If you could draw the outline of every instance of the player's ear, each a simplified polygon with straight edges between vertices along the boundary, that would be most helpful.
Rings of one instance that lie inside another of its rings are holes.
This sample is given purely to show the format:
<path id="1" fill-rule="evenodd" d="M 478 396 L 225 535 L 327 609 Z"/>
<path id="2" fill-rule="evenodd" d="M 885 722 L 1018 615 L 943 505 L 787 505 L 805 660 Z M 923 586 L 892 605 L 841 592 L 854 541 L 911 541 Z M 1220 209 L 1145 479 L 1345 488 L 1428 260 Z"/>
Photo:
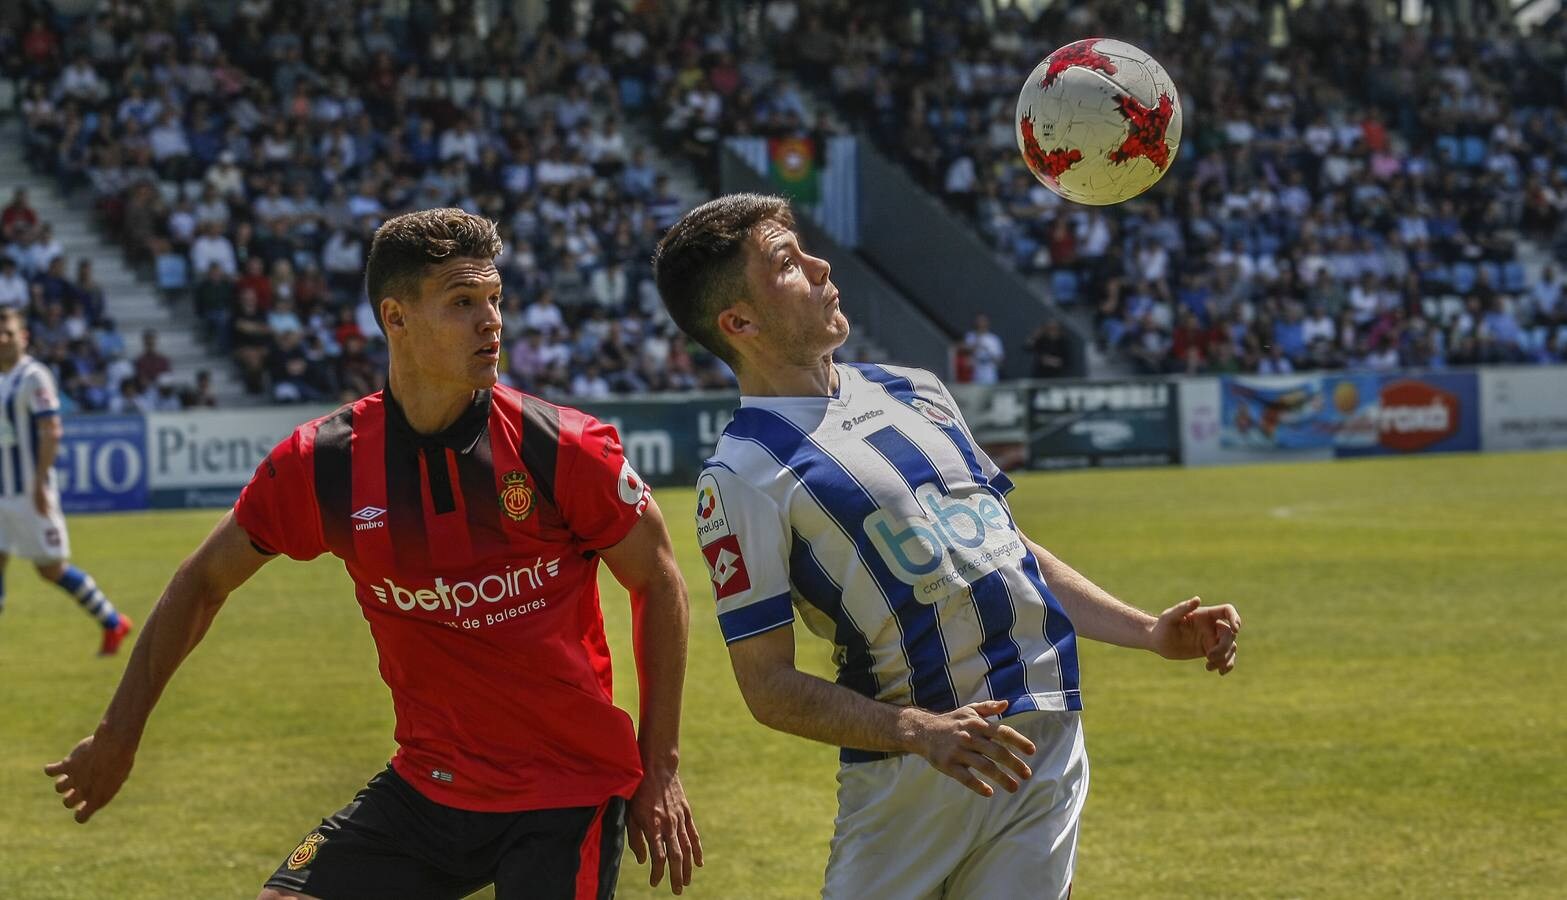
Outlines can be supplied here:
<path id="1" fill-rule="evenodd" d="M 759 332 L 757 323 L 750 310 L 745 304 L 741 303 L 729 307 L 721 311 L 717 317 L 717 324 L 719 332 L 727 339 L 732 339 L 739 336 L 756 336 Z"/>
<path id="2" fill-rule="evenodd" d="M 380 308 L 381 318 L 388 336 L 395 330 L 400 331 L 406 328 L 406 312 L 403 303 L 394 297 L 389 296 L 383 298 L 380 302 Z"/>

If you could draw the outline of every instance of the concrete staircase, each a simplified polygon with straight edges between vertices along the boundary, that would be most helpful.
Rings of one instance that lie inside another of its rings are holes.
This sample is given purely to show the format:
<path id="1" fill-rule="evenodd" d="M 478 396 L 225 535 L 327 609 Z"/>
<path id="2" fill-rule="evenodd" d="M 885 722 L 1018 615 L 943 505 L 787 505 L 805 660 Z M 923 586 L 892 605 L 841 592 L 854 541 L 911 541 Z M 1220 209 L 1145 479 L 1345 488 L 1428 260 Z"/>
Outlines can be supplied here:
<path id="1" fill-rule="evenodd" d="M 114 320 L 132 358 L 141 352 L 142 333 L 149 329 L 158 333 L 158 349 L 171 360 L 176 381 L 185 385 L 194 382 L 196 370 L 205 369 L 211 373 L 214 391 L 221 406 L 253 405 L 256 401 L 246 396 L 231 359 L 210 354 L 199 337 L 188 305 L 176 309 L 164 302 L 155 286 L 140 279 L 132 268 L 126 264 L 119 248 L 94 228 L 90 209 L 85 205 L 85 192 L 78 194 L 78 200 L 68 202 L 60 195 L 52 178 L 32 172 L 24 160 L 19 124 L 13 122 L 0 129 L 0 207 L 9 202 L 15 188 L 25 188 L 30 204 L 42 220 L 51 224 L 55 236 L 64 247 L 68 274 L 74 275 L 77 259 L 91 259 L 95 278 L 104 290 L 106 315 Z"/>

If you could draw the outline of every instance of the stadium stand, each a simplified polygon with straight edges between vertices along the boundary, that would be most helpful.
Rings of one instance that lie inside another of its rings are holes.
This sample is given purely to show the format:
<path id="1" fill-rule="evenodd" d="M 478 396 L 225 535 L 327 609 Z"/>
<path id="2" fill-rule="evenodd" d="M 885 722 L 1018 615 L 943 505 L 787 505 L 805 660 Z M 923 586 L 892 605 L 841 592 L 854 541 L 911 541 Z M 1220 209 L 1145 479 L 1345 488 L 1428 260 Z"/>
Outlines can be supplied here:
<path id="1" fill-rule="evenodd" d="M 1148 372 L 1256 371 L 1565 360 L 1567 317 L 1560 274 L 1567 215 L 1567 116 L 1559 71 L 1567 27 L 1560 13 L 1526 36 L 1499 18 L 1472 33 L 1375 21 L 1362 4 L 1278 6 L 1189 2 L 1182 25 L 1119 4 L 1052 4 L 1031 19 L 1021 9 L 945 0 L 923 3 L 774 0 L 741 9 L 720 3 L 635 7 L 597 3 L 580 37 L 416 5 L 408 18 L 382 14 L 374 5 L 251 1 L 223 20 L 197 6 L 169 19 L 130 4 L 109 4 L 89 17 L 13 16 L 0 55 L 20 90 L 27 156 L 69 190 L 88 191 L 103 224 L 170 302 L 190 312 L 255 397 L 282 402 L 327 399 L 376 387 L 383 347 L 357 280 L 370 231 L 386 214 L 447 203 L 490 214 L 504 226 L 508 380 L 548 396 L 675 390 L 731 384 L 726 368 L 675 334 L 657 304 L 646 261 L 660 232 L 697 196 L 677 190 L 659 166 L 662 155 L 690 161 L 709 192 L 716 188 L 716 147 L 728 134 L 817 135 L 842 121 L 876 141 L 1066 309 L 1073 310 L 1124 365 Z M 1070 39 L 1102 32 L 1128 38 L 1159 56 L 1183 90 L 1189 125 L 1175 169 L 1147 198 L 1105 211 L 1066 206 L 1030 179 L 1017 158 L 1011 113 L 1018 82 L 1044 52 Z M 47 300 L 33 311 L 36 335 L 68 337 L 49 357 L 85 409 L 110 406 L 125 367 L 79 336 L 103 326 L 103 304 L 61 304 L 57 322 Z M 1027 335 L 1008 335 L 1007 354 L 1039 353 Z M 30 241 L 7 243 L 32 261 Z"/>
<path id="2" fill-rule="evenodd" d="M 1190 3 L 1178 34 L 1163 17 L 1125 4 L 1052 4 L 1030 19 L 1018 3 L 991 10 L 984 4 L 771 0 L 748 18 L 702 7 L 657 32 L 653 45 L 671 48 L 653 62 L 667 141 L 703 161 L 715 127 L 725 135 L 803 130 L 791 74 L 973 224 L 1013 266 L 1038 277 L 1058 305 L 1084 309 L 1098 340 L 1143 372 L 1265 371 L 1567 360 L 1567 313 L 1558 272 L 1567 246 L 1567 120 L 1562 69 L 1567 21 L 1559 12 L 1528 35 L 1481 3 L 1482 29 L 1455 35 L 1451 27 L 1375 21 L 1365 3 L 1258 6 L 1238 3 Z M 1059 44 L 1093 34 L 1114 34 L 1159 56 L 1182 89 L 1188 127 L 1175 169 L 1147 198 L 1104 211 L 1066 205 L 1029 176 L 1018 158 L 1013 119 L 1018 84 L 1039 59 Z"/>

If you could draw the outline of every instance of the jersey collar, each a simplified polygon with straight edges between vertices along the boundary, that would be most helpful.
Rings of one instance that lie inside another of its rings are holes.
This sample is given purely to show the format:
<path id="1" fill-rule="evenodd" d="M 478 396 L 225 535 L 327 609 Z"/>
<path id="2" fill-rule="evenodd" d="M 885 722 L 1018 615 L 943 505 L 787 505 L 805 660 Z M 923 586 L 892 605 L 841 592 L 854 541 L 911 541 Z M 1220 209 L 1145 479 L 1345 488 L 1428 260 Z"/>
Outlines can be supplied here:
<path id="1" fill-rule="evenodd" d="M 472 451 L 486 434 L 492 400 L 492 391 L 488 389 L 478 391 L 470 405 L 453 424 L 441 432 L 431 435 L 420 434 L 411 426 L 388 385 L 383 391 L 388 432 L 397 434 L 404 439 L 420 446 L 439 446 L 448 448 L 460 454 L 466 454 Z"/>

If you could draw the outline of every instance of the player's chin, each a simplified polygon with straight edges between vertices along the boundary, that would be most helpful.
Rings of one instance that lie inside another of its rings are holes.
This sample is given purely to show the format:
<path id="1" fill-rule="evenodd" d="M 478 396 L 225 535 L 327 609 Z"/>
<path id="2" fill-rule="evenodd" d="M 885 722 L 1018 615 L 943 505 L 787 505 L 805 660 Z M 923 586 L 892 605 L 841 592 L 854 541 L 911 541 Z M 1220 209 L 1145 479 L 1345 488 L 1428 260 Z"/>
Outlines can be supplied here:
<path id="1" fill-rule="evenodd" d="M 472 385 L 476 389 L 492 388 L 498 381 L 498 361 L 493 359 L 487 360 L 479 358 L 469 373 Z"/>

